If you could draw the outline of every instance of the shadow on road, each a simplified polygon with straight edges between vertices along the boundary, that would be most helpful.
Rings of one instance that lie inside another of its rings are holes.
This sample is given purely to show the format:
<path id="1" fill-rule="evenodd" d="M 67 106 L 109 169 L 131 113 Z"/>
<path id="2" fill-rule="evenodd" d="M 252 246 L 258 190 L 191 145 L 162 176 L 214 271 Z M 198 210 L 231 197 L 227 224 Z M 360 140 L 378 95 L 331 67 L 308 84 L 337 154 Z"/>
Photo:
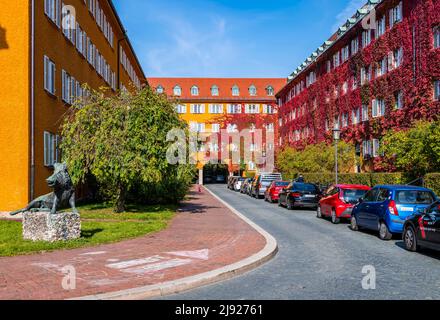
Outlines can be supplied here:
<path id="1" fill-rule="evenodd" d="M 440 260 L 440 252 L 430 249 L 426 248 L 422 248 L 416 253 L 435 259 Z M 403 250 L 406 250 L 405 245 L 403 241 L 398 241 L 394 244 L 398 247 Z"/>

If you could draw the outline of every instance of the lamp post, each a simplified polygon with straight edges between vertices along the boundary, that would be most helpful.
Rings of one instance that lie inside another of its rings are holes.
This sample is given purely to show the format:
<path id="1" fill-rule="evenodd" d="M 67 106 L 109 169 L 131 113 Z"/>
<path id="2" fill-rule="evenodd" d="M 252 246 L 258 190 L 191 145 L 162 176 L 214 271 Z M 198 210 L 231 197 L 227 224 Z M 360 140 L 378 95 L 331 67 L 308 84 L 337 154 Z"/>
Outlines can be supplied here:
<path id="1" fill-rule="evenodd" d="M 333 131 L 333 136 L 335 143 L 335 170 L 336 184 L 340 183 L 339 182 L 338 173 L 339 170 L 338 165 L 338 143 L 340 139 L 341 135 L 341 130 L 337 128 L 336 127 Z"/>

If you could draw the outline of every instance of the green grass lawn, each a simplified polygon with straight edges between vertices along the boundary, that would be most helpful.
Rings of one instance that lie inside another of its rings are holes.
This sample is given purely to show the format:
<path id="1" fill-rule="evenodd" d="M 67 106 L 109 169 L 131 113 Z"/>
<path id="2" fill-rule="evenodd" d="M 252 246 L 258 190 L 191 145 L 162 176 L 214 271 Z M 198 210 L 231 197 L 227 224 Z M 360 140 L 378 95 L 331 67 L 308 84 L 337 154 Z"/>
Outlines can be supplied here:
<path id="1" fill-rule="evenodd" d="M 20 222 L 10 221 L 0 221 L 0 256 L 11 256 L 42 252 L 63 249 L 68 249 L 91 246 L 108 243 L 117 242 L 122 240 L 134 238 L 165 229 L 170 221 L 174 216 L 177 206 L 129 206 L 126 212 L 119 214 L 114 213 L 112 207 L 102 204 L 97 205 L 88 205 L 79 207 L 82 221 L 82 237 L 77 240 L 66 242 L 60 242 L 52 243 L 24 241 L 22 237 L 22 226 Z"/>

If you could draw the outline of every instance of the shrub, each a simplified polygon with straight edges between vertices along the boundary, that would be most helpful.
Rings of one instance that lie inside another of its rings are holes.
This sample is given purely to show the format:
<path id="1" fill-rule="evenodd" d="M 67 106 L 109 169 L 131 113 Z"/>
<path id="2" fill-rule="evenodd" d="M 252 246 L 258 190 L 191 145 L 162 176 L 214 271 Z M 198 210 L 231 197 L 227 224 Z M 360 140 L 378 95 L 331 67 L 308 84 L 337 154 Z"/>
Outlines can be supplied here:
<path id="1" fill-rule="evenodd" d="M 401 173 L 363 173 L 359 174 L 339 174 L 339 183 L 344 184 L 354 184 L 367 185 L 372 187 L 376 185 L 385 184 L 402 184 L 406 182 L 403 177 Z M 325 173 L 305 173 L 304 176 L 306 182 L 310 183 L 314 183 L 320 185 L 332 185 L 335 181 L 335 174 Z"/>
<path id="2" fill-rule="evenodd" d="M 431 174 L 427 174 L 424 179 L 425 187 L 432 189 L 439 197 L 440 195 L 440 173 L 429 173 Z"/>

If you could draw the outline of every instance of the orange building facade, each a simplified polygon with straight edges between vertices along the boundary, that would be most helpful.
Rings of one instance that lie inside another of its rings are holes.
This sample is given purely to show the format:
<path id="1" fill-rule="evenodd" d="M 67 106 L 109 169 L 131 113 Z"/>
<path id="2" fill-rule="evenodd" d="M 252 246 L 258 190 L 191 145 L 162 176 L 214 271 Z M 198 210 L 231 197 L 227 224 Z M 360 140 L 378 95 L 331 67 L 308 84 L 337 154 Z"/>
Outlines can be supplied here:
<path id="1" fill-rule="evenodd" d="M 277 112 L 275 95 L 286 83 L 288 79 L 276 78 L 148 78 L 148 82 L 158 93 L 162 93 L 177 101 L 176 108 L 182 119 L 188 123 L 190 131 L 209 137 L 220 135 L 220 131 L 232 133 L 248 129 L 251 133 L 260 129 L 263 133 L 263 139 L 259 142 L 253 138 L 249 139 L 247 144 L 234 145 L 231 141 L 223 141 L 217 138 L 214 142 L 208 139 L 201 143 L 198 158 L 205 158 L 199 154 L 226 153 L 227 157 L 219 155 L 218 160 L 223 159 L 223 163 L 229 165 L 229 171 L 237 173 L 244 166 L 246 171 L 255 171 L 262 170 L 252 157 L 243 163 L 239 161 L 232 161 L 232 157 L 227 156 L 235 149 L 246 149 L 251 152 L 260 152 L 264 155 L 266 151 L 274 149 L 275 143 L 266 139 L 268 132 L 275 136 L 277 135 Z"/>
<path id="2" fill-rule="evenodd" d="M 0 0 L 0 118 L 2 122 L 0 129 L 0 146 L 2 153 L 0 160 L 0 211 L 8 211 L 21 208 L 32 199 L 50 191 L 45 181 L 52 173 L 53 164 L 60 160 L 60 153 L 58 149 L 60 129 L 63 117 L 75 99 L 89 94 L 84 85 L 94 89 L 105 87 L 115 93 L 119 90 L 135 90 L 145 84 L 145 76 L 111 0 L 22 0 L 18 1 Z"/>

